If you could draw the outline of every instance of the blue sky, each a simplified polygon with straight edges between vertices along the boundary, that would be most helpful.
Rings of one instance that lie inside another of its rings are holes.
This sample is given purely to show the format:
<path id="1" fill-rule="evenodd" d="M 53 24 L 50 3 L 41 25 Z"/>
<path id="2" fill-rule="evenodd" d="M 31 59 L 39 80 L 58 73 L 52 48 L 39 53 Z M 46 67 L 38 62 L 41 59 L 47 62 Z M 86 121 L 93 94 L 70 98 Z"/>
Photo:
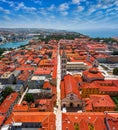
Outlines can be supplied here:
<path id="1" fill-rule="evenodd" d="M 113 29 L 118 28 L 118 0 L 0 0 L 0 27 L 19 27 L 42 28 L 63 29 L 71 30 L 100 29 L 106 29 L 108 28 Z"/>

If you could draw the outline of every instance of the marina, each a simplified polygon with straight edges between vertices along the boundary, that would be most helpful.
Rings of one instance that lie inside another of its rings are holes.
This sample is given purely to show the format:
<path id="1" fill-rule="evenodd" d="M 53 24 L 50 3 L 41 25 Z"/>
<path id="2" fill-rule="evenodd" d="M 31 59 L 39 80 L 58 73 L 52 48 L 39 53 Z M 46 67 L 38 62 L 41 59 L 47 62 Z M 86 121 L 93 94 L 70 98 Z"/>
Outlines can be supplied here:
<path id="1" fill-rule="evenodd" d="M 0 44 L 0 48 L 14 48 L 21 47 L 19 46 L 25 45 L 29 43 L 29 40 L 24 40 L 26 41 L 14 42 L 9 42 Z"/>

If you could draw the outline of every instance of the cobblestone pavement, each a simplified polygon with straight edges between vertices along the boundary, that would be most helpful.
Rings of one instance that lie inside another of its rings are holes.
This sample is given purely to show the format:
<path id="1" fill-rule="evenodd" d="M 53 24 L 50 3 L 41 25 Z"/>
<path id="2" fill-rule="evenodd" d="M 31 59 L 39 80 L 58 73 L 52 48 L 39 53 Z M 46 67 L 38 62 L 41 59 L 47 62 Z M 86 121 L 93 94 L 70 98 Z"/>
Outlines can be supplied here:
<path id="1" fill-rule="evenodd" d="M 56 130 L 62 130 L 62 118 L 61 105 L 60 91 L 61 74 L 61 63 L 59 51 L 60 46 L 58 42 L 58 54 L 57 52 L 58 56 L 58 60 L 57 71 L 57 101 L 56 105 L 57 103 L 56 114 Z"/>

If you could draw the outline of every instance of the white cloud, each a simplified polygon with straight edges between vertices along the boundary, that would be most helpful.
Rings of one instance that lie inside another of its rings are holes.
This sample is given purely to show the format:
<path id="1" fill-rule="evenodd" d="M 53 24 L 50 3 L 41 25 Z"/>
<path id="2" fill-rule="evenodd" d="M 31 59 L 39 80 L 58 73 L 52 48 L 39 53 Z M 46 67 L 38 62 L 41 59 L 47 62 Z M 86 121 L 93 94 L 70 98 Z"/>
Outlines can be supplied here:
<path id="1" fill-rule="evenodd" d="M 84 7 L 82 6 L 78 6 L 77 10 L 79 11 L 83 11 L 84 9 Z"/>
<path id="2" fill-rule="evenodd" d="M 15 6 L 13 5 L 17 2 L 5 0 L 0 0 L 2 2 L 7 4 L 12 7 L 13 6 Z"/>
<path id="3" fill-rule="evenodd" d="M 72 3 L 75 4 L 79 4 L 80 2 L 80 0 L 72 0 Z"/>
<path id="4" fill-rule="evenodd" d="M 50 11 L 54 11 L 52 10 L 56 9 L 56 7 L 53 3 L 48 9 Z"/>
<path id="5" fill-rule="evenodd" d="M 13 7 L 15 4 L 13 1 L 10 1 L 9 4 L 9 6 Z"/>
<path id="6" fill-rule="evenodd" d="M 36 4 L 40 4 L 41 6 L 42 2 L 41 0 L 40 0 L 31 0 Z"/>
<path id="7" fill-rule="evenodd" d="M 2 2 L 6 2 L 6 0 L 0 0 Z"/>
<path id="8" fill-rule="evenodd" d="M 98 3 L 102 5 L 103 6 L 107 6 L 107 8 L 114 6 L 117 6 L 118 0 L 98 0 Z"/>
<path id="9" fill-rule="evenodd" d="M 39 13 L 45 16 L 48 14 L 47 10 L 44 8 L 40 8 L 39 11 Z"/>
<path id="10" fill-rule="evenodd" d="M 14 9 L 19 10 L 25 7 L 23 2 L 19 3 L 17 7 Z"/>
<path id="11" fill-rule="evenodd" d="M 10 11 L 6 9 L 5 9 L 2 7 L 0 7 L 0 12 L 4 13 L 5 14 L 10 14 Z"/>
<path id="12" fill-rule="evenodd" d="M 5 15 L 4 17 L 3 15 L 3 19 L 6 21 L 10 21 L 11 19 L 11 18 Z"/>
<path id="13" fill-rule="evenodd" d="M 95 10 L 96 12 L 96 8 L 93 7 L 88 10 L 88 14 L 91 15 Z"/>
<path id="14" fill-rule="evenodd" d="M 118 6 L 118 0 L 115 2 L 115 5 Z"/>
<path id="15" fill-rule="evenodd" d="M 50 16 L 51 19 L 55 19 L 55 16 L 53 15 Z"/>
<path id="16" fill-rule="evenodd" d="M 29 12 L 36 11 L 36 8 L 32 7 L 29 7 L 25 6 L 23 2 L 22 2 L 20 3 L 19 3 L 17 7 L 14 9 L 19 10 L 23 10 Z"/>
<path id="17" fill-rule="evenodd" d="M 69 7 L 68 3 L 64 3 L 60 5 L 59 8 L 60 11 L 64 11 L 68 9 L 69 9 Z"/>
<path id="18" fill-rule="evenodd" d="M 106 10 L 106 13 L 112 12 L 114 9 L 115 8 L 110 8 Z"/>
<path id="19" fill-rule="evenodd" d="M 68 13 L 69 12 L 65 11 L 60 13 L 64 16 L 68 15 Z"/>

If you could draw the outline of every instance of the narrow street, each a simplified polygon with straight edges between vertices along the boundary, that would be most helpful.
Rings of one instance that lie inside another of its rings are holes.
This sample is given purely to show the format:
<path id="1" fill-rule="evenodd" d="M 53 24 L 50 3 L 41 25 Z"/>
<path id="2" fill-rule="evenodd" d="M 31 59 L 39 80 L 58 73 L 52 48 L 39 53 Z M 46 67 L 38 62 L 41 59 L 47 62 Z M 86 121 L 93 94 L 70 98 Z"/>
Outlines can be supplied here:
<path id="1" fill-rule="evenodd" d="M 22 104 L 21 103 L 24 97 L 28 90 L 28 86 L 22 95 L 18 103 L 18 104 Z"/>
<path id="2" fill-rule="evenodd" d="M 62 130 L 62 118 L 61 105 L 61 100 L 60 93 L 60 89 L 61 75 L 61 63 L 59 49 L 60 49 L 60 45 L 58 42 L 58 54 L 57 52 L 58 57 L 57 70 L 57 101 L 56 105 L 57 103 L 56 116 L 56 130 Z"/>

